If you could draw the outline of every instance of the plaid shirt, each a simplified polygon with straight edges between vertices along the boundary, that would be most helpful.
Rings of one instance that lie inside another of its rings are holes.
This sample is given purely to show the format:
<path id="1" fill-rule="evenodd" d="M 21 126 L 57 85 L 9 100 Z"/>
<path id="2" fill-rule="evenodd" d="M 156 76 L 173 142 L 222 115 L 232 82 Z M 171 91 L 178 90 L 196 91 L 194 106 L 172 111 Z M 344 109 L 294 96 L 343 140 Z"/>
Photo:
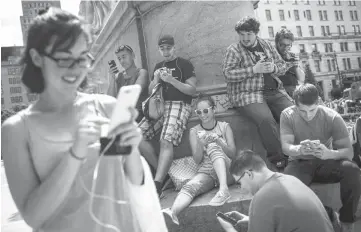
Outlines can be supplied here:
<path id="1" fill-rule="evenodd" d="M 239 43 L 236 43 L 229 46 L 227 49 L 223 63 L 223 73 L 226 79 L 228 96 L 233 106 L 239 107 L 254 103 L 262 103 L 263 99 L 264 81 L 263 74 L 259 74 L 253 73 L 253 67 L 256 63 L 253 61 L 251 52 L 249 51 Z M 283 87 L 282 83 L 277 76 L 283 75 L 290 68 L 291 64 L 287 64 L 281 57 L 276 50 L 276 48 L 266 41 L 257 37 L 257 39 L 263 49 L 266 56 L 273 59 L 277 68 L 271 75 L 277 82 L 279 91 L 289 97 Z"/>

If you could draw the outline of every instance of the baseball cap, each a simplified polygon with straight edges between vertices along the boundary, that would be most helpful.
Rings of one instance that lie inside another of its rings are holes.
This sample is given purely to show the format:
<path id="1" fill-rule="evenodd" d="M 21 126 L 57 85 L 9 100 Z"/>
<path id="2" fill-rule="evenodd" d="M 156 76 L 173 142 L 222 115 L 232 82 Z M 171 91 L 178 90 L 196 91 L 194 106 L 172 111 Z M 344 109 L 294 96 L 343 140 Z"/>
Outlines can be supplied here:
<path id="1" fill-rule="evenodd" d="M 163 36 L 159 39 L 158 44 L 159 46 L 164 45 L 169 45 L 173 46 L 174 44 L 174 40 L 173 36 L 169 35 L 165 35 Z"/>

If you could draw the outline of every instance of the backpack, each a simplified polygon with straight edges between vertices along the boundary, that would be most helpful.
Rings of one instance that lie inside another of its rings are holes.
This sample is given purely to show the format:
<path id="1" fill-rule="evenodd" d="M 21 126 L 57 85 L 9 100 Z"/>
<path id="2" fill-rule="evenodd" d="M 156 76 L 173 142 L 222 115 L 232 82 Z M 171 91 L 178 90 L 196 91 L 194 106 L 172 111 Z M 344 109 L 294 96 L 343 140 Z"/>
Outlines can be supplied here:
<path id="1" fill-rule="evenodd" d="M 143 113 L 145 117 L 146 118 L 151 121 L 156 120 L 163 116 L 164 112 L 164 108 L 163 89 L 161 83 L 158 83 L 153 89 L 151 95 L 142 103 L 142 107 Z"/>

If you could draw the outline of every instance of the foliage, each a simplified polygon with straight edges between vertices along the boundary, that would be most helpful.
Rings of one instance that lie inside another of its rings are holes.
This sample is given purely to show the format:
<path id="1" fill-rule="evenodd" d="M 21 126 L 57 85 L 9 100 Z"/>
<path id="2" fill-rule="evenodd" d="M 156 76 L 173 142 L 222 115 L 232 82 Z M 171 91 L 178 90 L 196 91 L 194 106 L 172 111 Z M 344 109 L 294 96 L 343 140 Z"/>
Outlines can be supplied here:
<path id="1" fill-rule="evenodd" d="M 1 112 L 1 123 L 2 123 L 8 118 L 14 115 L 18 112 L 28 107 L 27 105 L 23 104 L 19 105 L 16 105 L 14 106 L 10 109 L 2 109 Z"/>
<path id="2" fill-rule="evenodd" d="M 314 74 L 311 69 L 309 64 L 306 64 L 305 67 L 305 83 L 309 83 L 315 85 L 317 88 L 319 92 L 319 96 L 323 99 L 323 94 L 324 96 L 322 88 L 320 87 L 316 79 Z"/>

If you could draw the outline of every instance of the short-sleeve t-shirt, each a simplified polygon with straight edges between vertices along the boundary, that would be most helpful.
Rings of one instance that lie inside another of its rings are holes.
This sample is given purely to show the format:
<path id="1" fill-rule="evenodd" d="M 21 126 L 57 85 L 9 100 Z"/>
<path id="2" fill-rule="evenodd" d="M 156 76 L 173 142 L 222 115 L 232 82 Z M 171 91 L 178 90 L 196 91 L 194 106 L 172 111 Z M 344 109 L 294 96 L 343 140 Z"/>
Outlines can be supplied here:
<path id="1" fill-rule="evenodd" d="M 292 106 L 287 108 L 281 113 L 280 124 L 280 130 L 282 135 L 294 135 L 294 144 L 299 145 L 301 141 L 309 139 L 310 140 L 320 140 L 320 143 L 324 144 L 327 148 L 332 149 L 333 147 L 332 141 L 339 140 L 344 138 L 349 137 L 348 131 L 345 123 L 341 116 L 335 111 L 329 108 L 320 105 L 317 112 L 315 116 L 311 121 L 307 121 L 302 118 L 296 106 Z M 292 158 L 299 159 L 314 159 L 317 157 L 311 156 L 298 156 Z"/>
<path id="2" fill-rule="evenodd" d="M 258 63 L 257 62 L 266 58 L 268 58 L 267 57 L 262 47 L 258 41 L 257 44 L 255 47 L 247 47 L 247 50 L 252 54 L 251 57 L 252 58 L 254 63 Z M 266 88 L 270 88 L 274 89 L 277 88 L 277 84 L 278 85 L 275 79 L 269 73 L 265 73 L 263 74 L 264 80 L 264 87 Z"/>
<path id="3" fill-rule="evenodd" d="M 151 80 L 152 79 L 153 81 L 154 77 L 154 72 L 159 69 L 163 67 L 166 67 L 172 70 L 172 76 L 176 78 L 179 82 L 185 83 L 185 81 L 191 77 L 195 76 L 195 72 L 194 67 L 191 62 L 187 60 L 180 57 L 177 57 L 177 58 L 171 61 L 167 62 L 164 61 L 156 64 Z M 186 103 L 190 104 L 192 100 L 192 96 L 184 94 L 172 85 L 168 83 L 166 83 L 161 80 L 162 85 L 164 86 L 163 90 L 163 94 L 164 100 L 169 101 L 182 101 Z"/>
<path id="4" fill-rule="evenodd" d="M 272 177 L 268 179 L 261 189 L 255 194 L 252 200 L 249 213 L 249 217 L 248 232 L 289 232 L 293 231 L 302 232 L 309 232 L 313 231 L 326 232 L 334 232 L 333 227 L 326 211 L 323 205 L 317 196 L 309 187 L 305 185 L 298 179 L 292 176 L 279 173 L 275 173 Z"/>

